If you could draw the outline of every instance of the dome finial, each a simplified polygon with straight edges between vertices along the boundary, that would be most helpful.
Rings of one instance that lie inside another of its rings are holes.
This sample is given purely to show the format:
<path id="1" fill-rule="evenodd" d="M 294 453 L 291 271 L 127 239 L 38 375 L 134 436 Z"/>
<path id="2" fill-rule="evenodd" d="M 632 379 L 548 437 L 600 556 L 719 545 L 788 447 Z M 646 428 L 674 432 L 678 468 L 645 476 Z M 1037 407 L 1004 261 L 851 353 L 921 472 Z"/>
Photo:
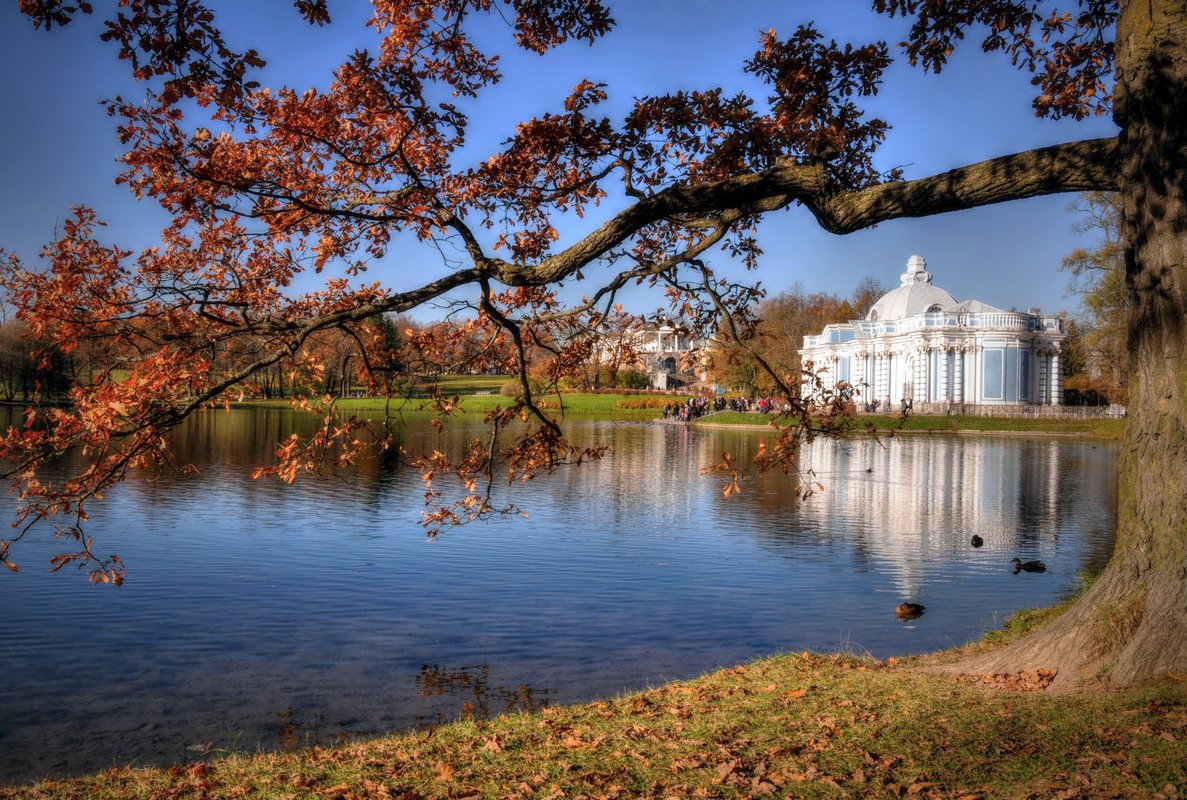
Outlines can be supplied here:
<path id="1" fill-rule="evenodd" d="M 927 272 L 926 266 L 926 262 L 923 256 L 916 254 L 910 257 L 907 262 L 907 271 L 900 276 L 901 283 L 904 285 L 910 285 L 914 283 L 930 283 L 932 279 L 931 273 Z"/>
<path id="2" fill-rule="evenodd" d="M 901 285 L 886 293 L 874 303 L 866 317 L 867 321 L 884 321 L 901 319 L 923 313 L 935 305 L 943 309 L 958 305 L 957 300 L 947 292 L 932 283 L 933 275 L 926 270 L 926 262 L 921 255 L 912 255 L 907 262 L 907 271 L 900 275 Z"/>

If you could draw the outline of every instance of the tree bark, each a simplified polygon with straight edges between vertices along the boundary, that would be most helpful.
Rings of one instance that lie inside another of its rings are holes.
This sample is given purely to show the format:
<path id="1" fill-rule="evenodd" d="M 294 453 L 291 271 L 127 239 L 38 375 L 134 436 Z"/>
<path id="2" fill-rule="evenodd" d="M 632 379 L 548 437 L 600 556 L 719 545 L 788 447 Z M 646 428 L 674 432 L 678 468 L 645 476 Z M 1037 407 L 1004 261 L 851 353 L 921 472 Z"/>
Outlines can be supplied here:
<path id="1" fill-rule="evenodd" d="M 1127 279 L 1132 305 L 1128 331 L 1131 368 L 1129 415 L 1119 467 L 1118 526 L 1114 555 L 1094 586 L 1060 618 L 1009 648 L 944 669 L 968 673 L 1008 673 L 1042 668 L 1058 671 L 1052 688 L 1074 688 L 1089 683 L 1128 685 L 1187 673 L 1187 267 L 1184 260 L 1187 236 L 1187 31 L 1187 3 L 1182 0 L 1145 0 L 1123 3 L 1117 38 L 1117 91 L 1114 115 L 1120 127 L 1121 195 Z"/>

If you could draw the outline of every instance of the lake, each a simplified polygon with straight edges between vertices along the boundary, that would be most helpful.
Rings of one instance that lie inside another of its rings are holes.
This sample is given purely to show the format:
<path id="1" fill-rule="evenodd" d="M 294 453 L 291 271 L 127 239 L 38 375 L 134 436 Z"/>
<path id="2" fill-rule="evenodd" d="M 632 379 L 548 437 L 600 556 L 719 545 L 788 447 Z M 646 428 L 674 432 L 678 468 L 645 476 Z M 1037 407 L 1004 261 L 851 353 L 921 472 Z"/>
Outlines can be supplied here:
<path id="1" fill-rule="evenodd" d="M 51 576 L 42 568 L 54 544 L 27 540 L 13 548 L 21 573 L 0 575 L 0 782 L 19 782 L 125 764 L 184 762 L 227 749 L 291 748 L 475 715 L 585 701 L 784 651 L 841 650 L 880 657 L 933 650 L 973 639 L 1019 608 L 1051 604 L 1075 588 L 1079 571 L 1104 565 L 1113 546 L 1116 444 L 1052 438 L 908 436 L 876 441 L 817 442 L 801 453 L 800 468 L 813 470 L 824 491 L 800 501 L 785 476 L 769 474 L 745 482 L 743 495 L 724 499 L 719 481 L 697 472 L 723 452 L 752 456 L 763 432 L 604 422 L 569 422 L 574 439 L 613 445 L 609 458 L 518 487 L 511 497 L 530 515 L 465 526 L 428 541 L 418 522 L 424 488 L 417 473 L 376 459 L 336 478 L 299 480 L 294 486 L 250 479 L 251 466 L 269 462 L 277 441 L 315 423 L 286 411 L 214 411 L 187 422 L 174 436 L 180 458 L 199 467 L 196 476 L 137 476 L 94 507 L 88 529 L 100 553 L 118 552 L 129 567 L 124 587 L 92 587 L 70 568 Z M 426 425 L 409 421 L 404 446 L 456 447 L 479 430 L 473 421 L 459 423 L 440 438 Z M 922 618 L 900 622 L 892 609 L 906 599 L 927 606 Z M 1012 574 L 1013 556 L 1047 562 L 1045 574 Z M 979 550 L 968 544 L 973 533 L 986 540 Z"/>

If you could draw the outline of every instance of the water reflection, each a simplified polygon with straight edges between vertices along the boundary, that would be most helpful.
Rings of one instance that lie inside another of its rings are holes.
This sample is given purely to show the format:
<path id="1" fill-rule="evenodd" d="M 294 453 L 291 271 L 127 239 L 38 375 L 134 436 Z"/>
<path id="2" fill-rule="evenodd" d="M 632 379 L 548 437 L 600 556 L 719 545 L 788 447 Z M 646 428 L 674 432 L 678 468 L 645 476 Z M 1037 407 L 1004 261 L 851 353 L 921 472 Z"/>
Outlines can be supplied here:
<path id="1" fill-rule="evenodd" d="M 615 448 L 609 459 L 504 491 L 531 516 L 457 529 L 430 543 L 417 523 L 424 490 L 417 475 L 389 461 L 371 460 L 344 477 L 287 484 L 249 479 L 250 467 L 270 461 L 277 441 L 317 426 L 317 417 L 272 411 L 203 414 L 177 432 L 177 453 L 201 471 L 191 480 L 168 474 L 138 477 L 95 508 L 89 531 L 104 552 L 118 552 L 129 564 L 128 583 L 118 591 L 95 589 L 76 576 L 47 575 L 37 567 L 55 550 L 51 542 L 21 542 L 22 572 L 0 579 L 5 636 L 0 643 L 0 780 L 24 780 L 124 763 L 183 761 L 226 748 L 294 747 L 458 717 L 582 701 L 782 650 L 849 648 L 882 656 L 937 648 L 969 639 L 1019 607 L 1048 604 L 1074 587 L 1078 570 L 1104 562 L 1111 548 L 1116 448 L 1075 441 L 925 437 L 815 444 L 802 453 L 799 467 L 814 470 L 825 490 L 802 502 L 779 474 L 749 479 L 741 497 L 725 499 L 718 482 L 697 472 L 727 451 L 746 459 L 764 434 L 631 424 L 573 423 L 568 432 L 583 443 L 606 442 Z M 406 446 L 461 448 L 478 430 L 464 423 L 441 434 L 412 423 L 401 434 Z M 1012 557 L 1046 562 L 1045 574 L 1013 574 Z M 926 615 L 903 621 L 893 612 L 904 601 L 926 605 Z"/>
<path id="2" fill-rule="evenodd" d="M 552 705 L 550 697 L 556 693 L 548 689 L 534 689 L 526 683 L 521 683 L 515 688 L 493 685 L 490 664 L 484 664 L 451 668 L 435 664 L 424 664 L 416 679 L 422 697 L 450 697 L 458 705 L 452 714 L 438 711 L 434 717 L 418 717 L 419 722 L 442 723 L 454 718 L 486 720 L 501 714 L 517 712 L 531 713 Z"/>

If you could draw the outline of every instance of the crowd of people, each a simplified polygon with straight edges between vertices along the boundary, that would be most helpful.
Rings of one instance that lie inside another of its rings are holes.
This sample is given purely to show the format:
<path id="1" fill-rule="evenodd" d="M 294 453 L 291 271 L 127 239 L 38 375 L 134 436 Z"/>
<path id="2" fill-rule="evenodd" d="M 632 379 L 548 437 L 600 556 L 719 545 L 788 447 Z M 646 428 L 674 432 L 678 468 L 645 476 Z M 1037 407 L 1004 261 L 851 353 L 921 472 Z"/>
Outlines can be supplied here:
<path id="1" fill-rule="evenodd" d="M 724 402 L 722 408 L 727 408 L 731 411 L 744 412 L 757 412 L 763 414 L 785 413 L 791 411 L 791 405 L 787 402 L 777 402 L 773 398 L 761 396 L 757 398 L 750 398 L 744 397 L 734 398 Z"/>
<path id="2" fill-rule="evenodd" d="M 870 402 L 863 405 L 863 410 L 867 413 L 876 413 L 880 412 L 890 414 L 893 410 L 893 405 L 888 397 L 885 401 L 875 399 Z M 913 398 L 903 398 L 899 403 L 898 411 L 904 418 L 913 412 Z M 945 402 L 945 414 L 952 414 L 953 405 L 952 401 L 949 397 Z M 960 405 L 963 413 L 963 404 Z"/>
<path id="3" fill-rule="evenodd" d="M 715 406 L 723 400 L 721 398 L 693 397 L 682 403 L 672 403 L 664 406 L 662 410 L 663 420 L 671 419 L 683 422 L 691 421 L 704 416 L 712 411 L 722 410 Z"/>
<path id="4" fill-rule="evenodd" d="M 666 404 L 662 410 L 663 419 L 685 422 L 694 420 L 713 412 L 728 411 L 745 413 L 754 412 L 765 414 L 791 410 L 786 402 L 780 407 L 773 399 L 766 397 L 751 398 L 747 397 L 739 397 L 727 398 L 718 395 L 717 397 L 693 397 L 684 402 Z"/>

